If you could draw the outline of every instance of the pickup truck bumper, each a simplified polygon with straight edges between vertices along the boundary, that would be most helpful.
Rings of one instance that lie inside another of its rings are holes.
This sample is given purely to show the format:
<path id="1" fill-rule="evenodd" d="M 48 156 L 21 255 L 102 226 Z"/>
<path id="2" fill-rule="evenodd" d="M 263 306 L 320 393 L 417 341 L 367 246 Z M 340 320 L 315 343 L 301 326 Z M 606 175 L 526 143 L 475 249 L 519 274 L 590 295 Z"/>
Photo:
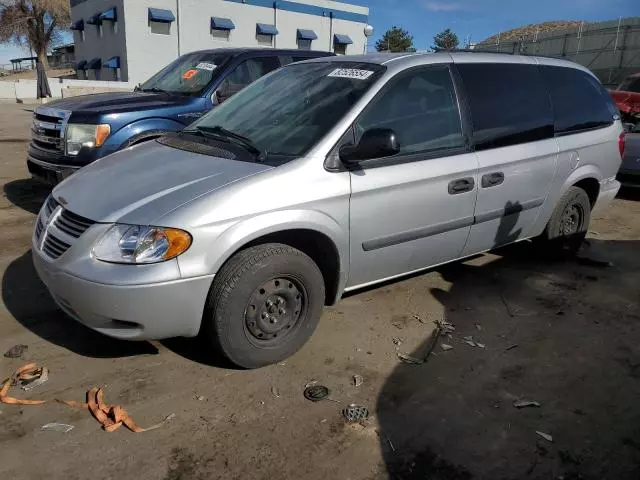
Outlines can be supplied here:
<path id="1" fill-rule="evenodd" d="M 81 167 L 72 165 L 55 164 L 36 159 L 31 156 L 27 156 L 27 168 L 34 179 L 52 186 L 58 184 L 67 177 L 74 173 Z"/>

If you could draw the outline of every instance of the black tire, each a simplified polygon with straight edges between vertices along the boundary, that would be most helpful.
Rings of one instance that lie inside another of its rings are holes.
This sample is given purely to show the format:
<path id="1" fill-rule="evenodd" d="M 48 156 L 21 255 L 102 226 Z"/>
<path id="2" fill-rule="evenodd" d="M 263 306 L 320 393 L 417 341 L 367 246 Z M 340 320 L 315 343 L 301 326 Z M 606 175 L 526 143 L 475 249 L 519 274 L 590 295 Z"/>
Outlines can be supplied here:
<path id="1" fill-rule="evenodd" d="M 572 185 L 560 199 L 543 233 L 538 239 L 539 245 L 543 248 L 544 252 L 556 257 L 568 257 L 576 254 L 584 240 L 590 223 L 591 207 L 590 200 L 586 192 L 580 188 Z"/>
<path id="2" fill-rule="evenodd" d="M 220 270 L 216 276 L 208 297 L 201 332 L 204 341 L 221 353 L 234 364 L 243 368 L 256 368 L 278 362 L 292 355 L 311 337 L 319 321 L 325 300 L 325 287 L 322 274 L 313 260 L 301 251 L 286 245 L 273 243 L 251 247 L 236 254 Z"/>

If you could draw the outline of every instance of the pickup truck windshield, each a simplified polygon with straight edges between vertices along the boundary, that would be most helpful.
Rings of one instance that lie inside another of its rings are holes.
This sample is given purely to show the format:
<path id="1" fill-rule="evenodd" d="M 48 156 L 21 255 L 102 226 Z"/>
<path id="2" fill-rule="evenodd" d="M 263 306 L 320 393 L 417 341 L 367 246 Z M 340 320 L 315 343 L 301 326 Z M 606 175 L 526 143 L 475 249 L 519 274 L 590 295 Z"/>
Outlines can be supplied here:
<path id="1" fill-rule="evenodd" d="M 228 55 L 200 52 L 182 56 L 171 63 L 140 86 L 139 90 L 145 92 L 163 92 L 171 94 L 194 96 L 199 96 L 212 80 L 216 72 L 229 59 Z"/>
<path id="2" fill-rule="evenodd" d="M 387 67 L 373 64 L 350 62 L 310 62 L 290 65 L 267 75 L 258 80 L 189 126 L 185 133 L 215 129 L 219 132 L 229 132 L 241 137 L 261 152 L 263 158 L 270 155 L 299 156 L 304 154 L 322 138 L 355 104 L 383 73 Z"/>

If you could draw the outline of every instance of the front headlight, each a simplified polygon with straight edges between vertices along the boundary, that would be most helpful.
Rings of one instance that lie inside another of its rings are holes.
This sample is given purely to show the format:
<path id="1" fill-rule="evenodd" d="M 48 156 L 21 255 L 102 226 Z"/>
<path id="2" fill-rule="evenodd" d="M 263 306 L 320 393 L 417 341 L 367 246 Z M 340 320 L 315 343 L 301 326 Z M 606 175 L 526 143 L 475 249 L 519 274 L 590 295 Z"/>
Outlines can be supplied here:
<path id="1" fill-rule="evenodd" d="M 93 255 L 99 260 L 112 263 L 143 264 L 162 262 L 176 257 L 186 251 L 191 244 L 192 238 L 190 234 L 182 230 L 171 228 L 115 224 L 109 229 L 97 243 L 93 250 Z"/>
<path id="2" fill-rule="evenodd" d="M 92 148 L 101 146 L 106 140 L 110 134 L 110 125 L 106 124 L 93 125 L 85 124 L 68 124 L 65 137 L 66 139 L 66 153 L 73 156 L 77 155 L 82 148 Z"/>

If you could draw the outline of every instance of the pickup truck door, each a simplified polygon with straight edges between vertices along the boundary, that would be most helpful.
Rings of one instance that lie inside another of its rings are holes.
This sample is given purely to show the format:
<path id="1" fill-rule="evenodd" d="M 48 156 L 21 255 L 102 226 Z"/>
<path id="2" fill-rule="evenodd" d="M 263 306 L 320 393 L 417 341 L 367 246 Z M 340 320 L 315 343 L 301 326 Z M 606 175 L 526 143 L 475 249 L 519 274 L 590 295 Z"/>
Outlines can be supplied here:
<path id="1" fill-rule="evenodd" d="M 397 74 L 376 96 L 354 124 L 356 144 L 364 131 L 374 128 L 393 129 L 401 147 L 400 153 L 389 157 L 364 160 L 351 172 L 350 227 L 350 271 L 347 288 L 361 286 L 456 259 L 461 254 L 472 224 L 477 191 L 477 157 L 468 151 L 466 138 L 463 132 L 456 93 L 448 65 L 420 67 Z"/>

